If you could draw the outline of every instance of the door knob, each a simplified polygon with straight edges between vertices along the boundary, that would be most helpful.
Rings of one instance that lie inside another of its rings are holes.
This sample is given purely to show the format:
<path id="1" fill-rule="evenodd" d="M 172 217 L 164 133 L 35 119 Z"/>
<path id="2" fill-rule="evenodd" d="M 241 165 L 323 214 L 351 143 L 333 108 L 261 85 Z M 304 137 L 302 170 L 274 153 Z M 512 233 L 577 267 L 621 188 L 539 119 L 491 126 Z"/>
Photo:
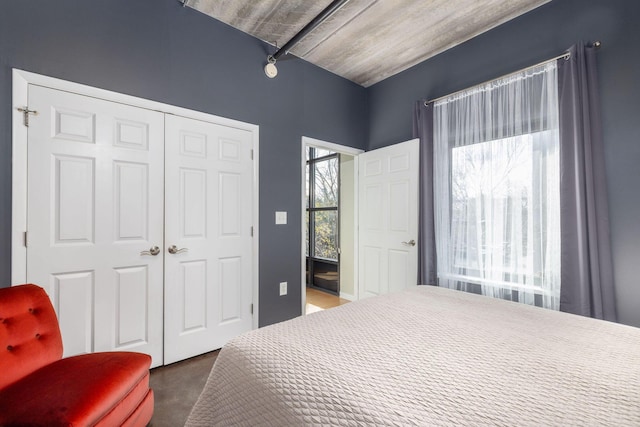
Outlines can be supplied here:
<path id="1" fill-rule="evenodd" d="M 188 252 L 188 248 L 182 248 L 178 249 L 176 245 L 173 245 L 168 248 L 168 252 L 171 254 L 177 254 L 181 253 Z"/>
<path id="2" fill-rule="evenodd" d="M 403 241 L 402 244 L 408 246 L 412 246 L 412 247 L 416 245 L 415 239 L 414 241 L 413 239 L 407 242 Z"/>
<path id="3" fill-rule="evenodd" d="M 159 254 L 160 253 L 160 249 L 158 246 L 154 246 L 149 249 L 150 250 L 145 250 L 140 252 L 140 255 L 150 255 L 155 256 Z"/>

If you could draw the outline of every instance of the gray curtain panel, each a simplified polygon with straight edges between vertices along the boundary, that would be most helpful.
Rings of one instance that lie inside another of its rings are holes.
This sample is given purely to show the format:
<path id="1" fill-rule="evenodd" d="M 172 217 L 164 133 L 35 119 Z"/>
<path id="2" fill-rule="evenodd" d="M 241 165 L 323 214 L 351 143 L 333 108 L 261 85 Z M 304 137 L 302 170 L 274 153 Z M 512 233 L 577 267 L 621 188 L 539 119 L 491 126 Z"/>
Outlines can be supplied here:
<path id="1" fill-rule="evenodd" d="M 558 60 L 558 74 L 560 117 L 561 251 L 561 311 L 612 321 L 617 321 L 611 252 L 605 167 L 595 48 L 580 43 L 570 48 L 570 58 Z M 433 192 L 433 106 L 420 99 L 414 106 L 413 123 L 413 138 L 420 138 L 419 248 L 418 284 L 437 285 Z"/>
<path id="2" fill-rule="evenodd" d="M 605 175 L 605 167 L 595 48 L 580 43 L 570 48 L 570 58 L 558 60 L 558 78 L 560 111 L 559 115 L 560 123 L 561 247 L 561 311 L 612 321 L 616 321 L 616 314 L 609 225 L 608 204 Z"/>
<path id="3" fill-rule="evenodd" d="M 419 177 L 419 215 L 418 238 L 418 285 L 437 285 L 436 255 L 435 242 L 433 184 L 433 104 L 425 105 L 425 99 L 415 102 L 413 118 L 413 138 L 419 138 L 420 142 Z"/>

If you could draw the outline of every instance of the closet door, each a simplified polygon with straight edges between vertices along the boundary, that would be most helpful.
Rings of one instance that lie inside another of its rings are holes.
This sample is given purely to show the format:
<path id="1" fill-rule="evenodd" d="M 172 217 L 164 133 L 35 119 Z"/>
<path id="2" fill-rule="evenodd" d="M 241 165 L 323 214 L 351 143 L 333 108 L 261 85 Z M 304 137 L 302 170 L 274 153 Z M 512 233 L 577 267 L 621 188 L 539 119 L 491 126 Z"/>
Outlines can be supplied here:
<path id="1" fill-rule="evenodd" d="M 170 363 L 222 347 L 232 337 L 251 329 L 252 275 L 252 246 L 251 227 L 253 191 L 253 163 L 251 159 L 252 137 L 250 132 L 177 116 L 166 115 L 165 196 L 165 363 Z"/>
<path id="2" fill-rule="evenodd" d="M 29 90 L 29 107 L 40 114 L 31 118 L 28 130 L 28 199 L 27 280 L 46 288 L 58 314 L 63 338 L 65 356 L 103 350 L 130 350 L 151 354 L 154 366 L 162 365 L 163 283 L 163 175 L 164 115 L 160 113 L 61 91 L 30 85 Z"/>

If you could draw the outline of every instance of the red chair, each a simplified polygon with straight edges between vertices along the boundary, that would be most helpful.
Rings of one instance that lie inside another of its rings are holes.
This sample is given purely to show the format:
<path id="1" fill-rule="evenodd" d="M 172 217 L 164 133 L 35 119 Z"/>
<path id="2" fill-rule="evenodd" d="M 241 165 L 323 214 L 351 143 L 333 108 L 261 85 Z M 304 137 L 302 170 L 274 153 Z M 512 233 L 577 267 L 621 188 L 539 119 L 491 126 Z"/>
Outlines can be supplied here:
<path id="1" fill-rule="evenodd" d="M 130 352 L 106 352 L 80 355 L 62 359 L 62 340 L 55 312 L 45 291 L 36 285 L 29 284 L 0 289 L 0 426 L 144 426 L 148 424 L 153 413 L 153 392 L 149 387 L 149 367 L 152 360 L 148 355 Z"/>

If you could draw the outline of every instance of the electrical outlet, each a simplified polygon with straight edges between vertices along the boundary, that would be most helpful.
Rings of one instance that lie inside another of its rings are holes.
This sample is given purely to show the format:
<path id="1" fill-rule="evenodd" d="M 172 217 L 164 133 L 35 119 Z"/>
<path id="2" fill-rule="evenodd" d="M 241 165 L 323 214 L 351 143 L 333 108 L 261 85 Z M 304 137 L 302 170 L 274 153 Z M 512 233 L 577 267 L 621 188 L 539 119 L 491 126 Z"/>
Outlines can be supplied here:
<path id="1" fill-rule="evenodd" d="M 280 286 L 279 295 L 282 296 L 287 295 L 287 282 L 280 282 Z"/>

